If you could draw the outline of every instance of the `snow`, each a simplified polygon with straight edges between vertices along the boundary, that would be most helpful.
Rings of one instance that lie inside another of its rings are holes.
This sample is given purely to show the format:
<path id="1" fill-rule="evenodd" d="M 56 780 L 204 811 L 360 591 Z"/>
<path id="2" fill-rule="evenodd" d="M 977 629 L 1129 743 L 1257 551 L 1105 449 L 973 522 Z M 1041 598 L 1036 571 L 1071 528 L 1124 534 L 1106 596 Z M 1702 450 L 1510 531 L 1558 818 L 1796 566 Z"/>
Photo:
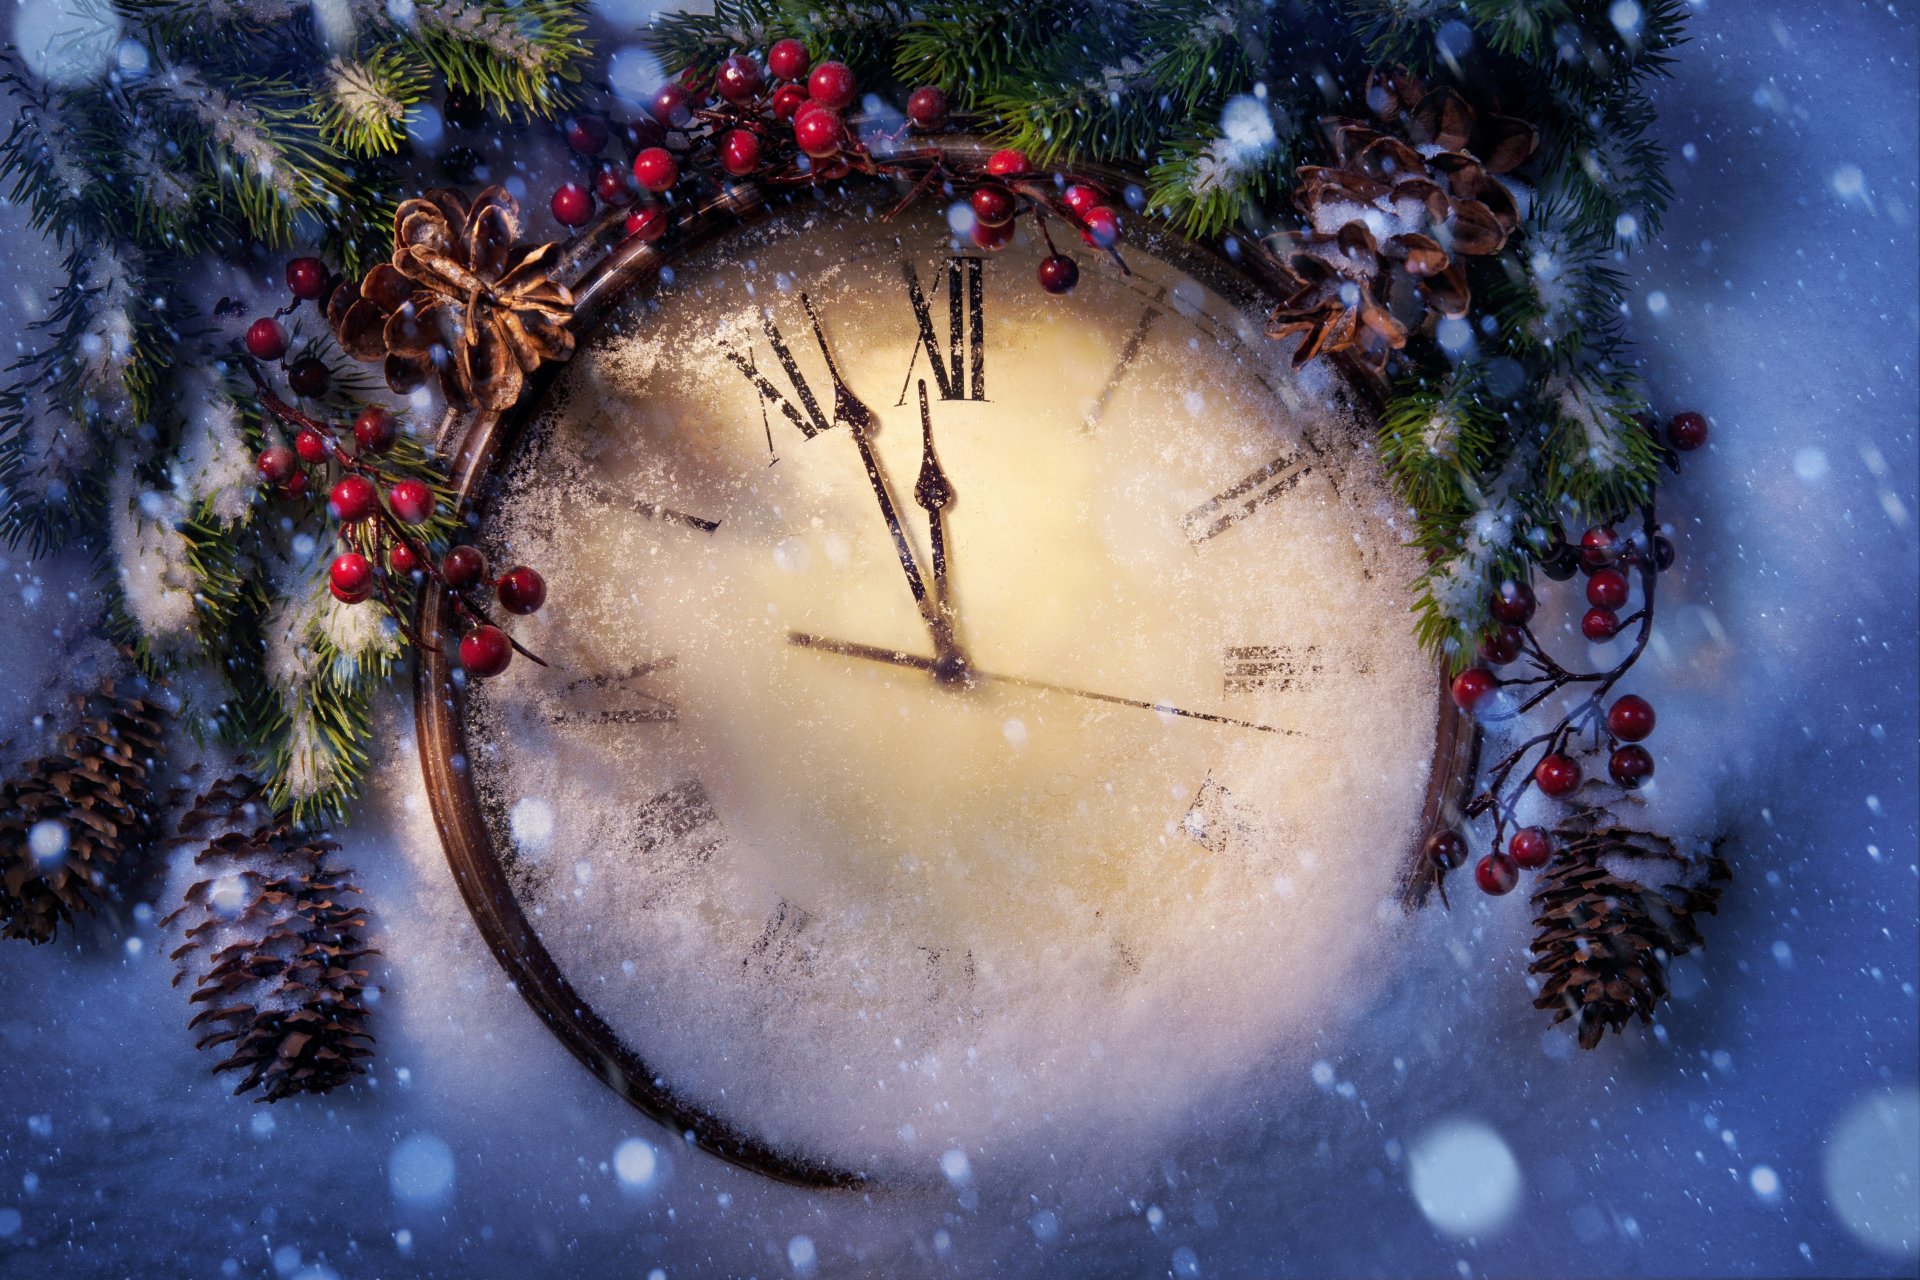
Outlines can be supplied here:
<path id="1" fill-rule="evenodd" d="M 1086 1135 L 1026 1168 L 922 1134 L 925 1182 L 870 1196 L 808 1194 L 746 1176 L 683 1147 L 589 1078 L 512 991 L 467 917 L 435 842 L 406 715 L 389 706 L 377 726 L 387 777 L 346 836 L 384 951 L 375 1079 L 352 1092 L 266 1108 L 227 1097 L 191 1044 L 159 930 L 129 915 L 137 954 L 112 941 L 0 949 L 0 1272 L 34 1275 L 219 1275 L 451 1276 L 791 1274 L 790 1246 L 805 1235 L 819 1275 L 1910 1274 L 1920 1253 L 1920 1046 L 1916 1046 L 1916 555 L 1915 74 L 1913 18 L 1880 4 L 1808 5 L 1701 6 L 1661 107 L 1678 195 L 1659 235 L 1634 252 L 1632 310 L 1656 404 L 1708 411 L 1716 437 L 1663 492 L 1681 551 L 1636 688 L 1660 705 L 1660 774 L 1648 818 L 1732 828 L 1736 879 L 1700 953 L 1679 960 L 1659 1035 L 1638 1031 L 1584 1055 L 1526 1005 L 1524 902 L 1459 895 L 1453 915 L 1425 914 L 1380 961 L 1389 977 L 1369 993 L 1338 992 L 1306 1062 L 1200 1098 L 1149 1141 Z M 4 737 L 31 738 L 33 715 L 54 711 L 88 618 L 86 564 L 1 553 Z M 1423 1213 L 1410 1181 L 1411 1152 L 1439 1124 L 1459 1121 L 1492 1130 L 1519 1171 L 1513 1211 L 1471 1240 L 1446 1235 Z M 6 209 L 11 314 L 57 277 Z M 558 142 L 528 134 L 529 188 L 548 190 L 568 168 Z M 650 1178 L 630 1188 L 620 1154 L 633 1141 L 656 1153 Z M 1543 592 L 1543 614 L 1578 617 L 1567 595 Z M 1771 1200 L 1752 1184 L 1763 1166 L 1779 1180 Z M 1060 1234 L 1042 1242 L 1032 1221 L 1045 1210 Z M 405 1189 L 445 1188 L 432 1206 L 400 1194 Z"/>

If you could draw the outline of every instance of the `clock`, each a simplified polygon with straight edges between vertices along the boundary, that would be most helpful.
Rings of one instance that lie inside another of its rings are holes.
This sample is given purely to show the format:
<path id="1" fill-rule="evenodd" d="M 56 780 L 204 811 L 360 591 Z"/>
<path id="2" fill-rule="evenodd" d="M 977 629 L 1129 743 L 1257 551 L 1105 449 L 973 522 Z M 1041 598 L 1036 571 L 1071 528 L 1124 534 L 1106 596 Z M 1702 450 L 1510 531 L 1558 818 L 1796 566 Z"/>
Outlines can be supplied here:
<path id="1" fill-rule="evenodd" d="M 1325 1016 L 1339 984 L 1370 956 L 1382 908 L 1425 889 L 1420 840 L 1459 792 L 1473 744 L 1411 636 L 1408 587 L 1420 567 L 1373 459 L 1369 387 L 1334 368 L 1295 369 L 1262 330 L 1262 254 L 1146 231 L 1058 297 L 1033 284 L 1047 241 L 1028 227 L 992 254 L 973 247 L 934 198 L 889 217 L 897 192 L 855 182 L 831 192 L 771 195 L 744 184 L 685 214 L 671 243 L 584 244 L 573 262 L 575 357 L 543 371 L 512 411 L 450 413 L 441 436 L 479 544 L 494 565 L 537 564 L 550 584 L 547 608 L 512 625 L 531 654 L 494 681 L 462 681 L 442 652 L 423 655 L 416 707 L 433 812 L 468 906 L 520 992 L 592 1071 L 680 1138 L 779 1179 L 825 1186 L 902 1177 L 948 1150 L 1083 1119 L 1141 1124 L 1228 1080 Z M 449 601 L 429 587 L 422 631 L 450 635 Z M 977 164 L 977 143 L 939 144 Z"/>

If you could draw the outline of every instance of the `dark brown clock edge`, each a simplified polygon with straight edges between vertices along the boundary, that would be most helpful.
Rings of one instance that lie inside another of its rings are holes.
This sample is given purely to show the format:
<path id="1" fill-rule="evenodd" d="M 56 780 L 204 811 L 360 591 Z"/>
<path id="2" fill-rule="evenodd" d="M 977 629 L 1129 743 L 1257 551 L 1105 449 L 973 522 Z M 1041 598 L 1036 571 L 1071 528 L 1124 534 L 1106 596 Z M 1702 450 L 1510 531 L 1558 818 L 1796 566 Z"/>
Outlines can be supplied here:
<path id="1" fill-rule="evenodd" d="M 642 1113 L 714 1156 L 780 1181 L 813 1189 L 871 1186 L 865 1174 L 793 1157 L 735 1130 L 710 1112 L 683 1102 L 576 992 L 527 921 L 499 860 L 466 761 L 467 742 L 443 637 L 452 618 L 445 591 L 431 583 L 419 599 L 418 631 L 437 647 L 423 648 L 415 671 L 416 734 L 431 807 L 457 886 L 491 950 L 524 999 L 583 1065 Z M 757 188 L 746 184 L 727 189 L 679 221 L 671 250 L 620 235 L 623 211 L 611 209 L 575 240 L 554 273 L 576 288 L 575 332 L 584 332 L 614 298 L 682 253 L 766 213 L 766 203 Z M 1410 911 L 1422 903 L 1433 885 L 1433 872 L 1424 856 L 1424 837 L 1438 819 L 1457 808 L 1479 750 L 1479 730 L 1457 712 L 1446 694 L 1443 670 L 1434 755 L 1420 824 L 1402 882 L 1401 899 Z M 544 400 L 560 366 L 541 368 L 516 407 L 505 414 L 449 410 L 438 431 L 437 446 L 450 452 L 450 483 L 463 509 L 471 504 L 500 451 Z M 1272 290 L 1278 266 L 1262 245 L 1241 239 L 1237 256 L 1219 244 L 1183 243 L 1202 249 L 1228 274 L 1250 275 Z M 1385 386 L 1370 368 L 1344 361 L 1339 366 L 1355 396 L 1377 417 Z M 978 139 L 961 136 L 933 140 L 951 159 L 978 167 L 992 149 Z M 1120 189 L 1138 179 L 1114 169 L 1088 172 Z"/>
<path id="2" fill-rule="evenodd" d="M 446 593 L 430 583 L 419 600 L 418 630 L 435 648 L 422 648 L 415 681 L 416 734 L 431 808 L 457 886 L 487 945 L 522 997 L 580 1062 L 635 1108 L 695 1146 L 742 1168 L 794 1185 L 815 1189 L 863 1187 L 870 1181 L 863 1173 L 796 1157 L 742 1133 L 712 1113 L 685 1101 L 579 996 L 527 920 L 499 859 L 466 761 L 468 746 L 446 647 L 452 616 Z M 463 509 L 471 506 L 499 454 L 542 403 L 560 368 L 550 365 L 540 370 L 516 408 L 505 413 L 448 413 L 440 428 L 440 445 L 451 446 L 450 483 Z M 607 299 L 606 281 L 621 278 L 628 284 L 658 270 L 670 257 L 638 241 L 628 241 L 592 269 L 579 292 L 580 316 L 593 317 Z M 682 248 L 703 242 L 753 216 L 757 203 L 736 192 L 701 209 L 682 223 Z"/>

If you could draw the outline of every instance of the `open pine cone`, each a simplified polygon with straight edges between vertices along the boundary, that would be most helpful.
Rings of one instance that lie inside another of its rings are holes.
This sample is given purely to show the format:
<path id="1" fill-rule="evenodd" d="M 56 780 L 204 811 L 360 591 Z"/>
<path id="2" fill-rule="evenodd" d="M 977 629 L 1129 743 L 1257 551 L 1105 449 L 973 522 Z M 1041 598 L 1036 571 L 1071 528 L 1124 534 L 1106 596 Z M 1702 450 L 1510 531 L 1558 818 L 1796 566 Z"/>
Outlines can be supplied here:
<path id="1" fill-rule="evenodd" d="M 106 679 L 95 693 L 72 698 L 78 714 L 76 727 L 61 736 L 54 752 L 29 763 L 22 777 L 8 781 L 0 791 L 0 936 L 42 943 L 53 939 L 61 923 L 93 911 L 109 891 L 111 873 L 143 846 L 154 833 L 152 789 L 162 742 L 161 707 Z"/>
<path id="2" fill-rule="evenodd" d="M 1639 833 L 1609 828 L 1564 839 L 1533 897 L 1538 932 L 1531 947 L 1536 957 L 1528 970 L 1545 978 L 1534 1007 L 1554 1011 L 1554 1024 L 1574 1018 L 1581 1047 L 1596 1048 L 1607 1030 L 1619 1031 L 1634 1016 L 1649 1024 L 1656 1005 L 1668 995 L 1667 962 L 1703 944 L 1694 916 L 1714 912 L 1729 868 L 1716 850 L 1696 866 L 1694 881 L 1654 887 L 1615 875 L 1599 861 L 1604 855 L 1648 856 Z M 1663 850 L 1651 856 L 1672 857 Z"/>
<path id="3" fill-rule="evenodd" d="M 1296 367 L 1327 352 L 1349 351 L 1377 369 L 1431 313 L 1456 318 L 1467 313 L 1471 295 L 1462 258 L 1497 253 L 1519 223 L 1513 197 L 1495 175 L 1511 172 L 1531 156 L 1538 138 L 1531 126 L 1509 117 L 1481 116 L 1451 88 L 1430 89 L 1404 72 L 1374 72 L 1366 96 L 1379 124 L 1336 116 L 1320 121 L 1336 164 L 1299 167 L 1293 201 L 1309 225 L 1287 236 L 1285 295 L 1270 317 L 1269 336 L 1306 335 L 1292 356 Z"/>
<path id="4" fill-rule="evenodd" d="M 572 355 L 574 340 L 567 326 L 574 306 L 570 289 L 548 278 L 558 256 L 559 244 L 516 245 L 521 229 L 519 205 L 503 188 L 492 185 L 471 202 L 459 191 L 441 188 L 402 203 L 395 214 L 395 248 L 391 262 L 375 266 L 358 285 L 342 284 L 328 302 L 328 320 L 343 349 L 360 361 L 383 361 L 386 382 L 397 393 L 411 392 L 437 371 L 447 399 L 456 406 L 503 410 L 517 402 L 526 377 L 545 361 L 564 361 Z"/>
<path id="5" fill-rule="evenodd" d="M 223 827 L 193 860 L 210 874 L 187 889 L 184 904 L 161 923 L 190 920 L 172 957 L 179 965 L 174 985 L 194 976 L 192 1003 L 207 1006 L 189 1021 L 189 1029 L 205 1028 L 195 1047 L 227 1046 L 227 1054 L 212 1070 L 244 1072 L 234 1094 L 258 1088 L 261 1101 L 275 1101 L 301 1092 L 326 1093 L 362 1073 L 372 1052 L 364 961 L 376 953 L 363 942 L 367 914 L 341 900 L 360 891 L 345 880 L 350 873 L 327 865 L 333 842 L 294 830 L 283 814 L 256 825 L 264 811 L 257 788 L 248 779 L 232 778 L 213 784 L 180 823 L 183 837 Z"/>

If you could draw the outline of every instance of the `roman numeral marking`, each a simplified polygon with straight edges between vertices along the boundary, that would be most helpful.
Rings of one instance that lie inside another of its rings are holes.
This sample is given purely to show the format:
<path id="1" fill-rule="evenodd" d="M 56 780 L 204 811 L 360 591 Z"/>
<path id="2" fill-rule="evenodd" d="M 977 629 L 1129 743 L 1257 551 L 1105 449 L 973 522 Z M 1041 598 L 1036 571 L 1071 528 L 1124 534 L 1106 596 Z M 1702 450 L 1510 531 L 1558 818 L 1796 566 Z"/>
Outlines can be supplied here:
<path id="1" fill-rule="evenodd" d="M 550 714 L 550 723 L 580 725 L 671 723 L 677 722 L 677 708 L 667 699 L 632 686 L 656 673 L 673 670 L 676 660 L 671 656 L 639 664 L 622 672 L 601 673 L 575 679 L 562 686 L 558 693 L 562 699 L 589 690 L 597 691 L 620 688 L 628 698 L 638 700 L 621 707 L 592 707 L 579 710 L 560 708 Z"/>
<path id="2" fill-rule="evenodd" d="M 720 527 L 720 521 L 703 518 L 643 499 L 620 495 L 591 481 L 581 481 L 572 486 L 582 497 L 605 507 L 629 509 L 651 519 L 680 525 L 710 534 Z"/>
<path id="3" fill-rule="evenodd" d="M 1282 692 L 1321 672 L 1316 645 L 1295 649 L 1289 646 L 1229 646 L 1224 655 L 1224 693 L 1241 693 L 1270 689 Z"/>
<path id="4" fill-rule="evenodd" d="M 783 898 L 768 919 L 760 937 L 751 945 L 750 954 L 741 962 L 744 969 L 751 969 L 757 961 L 764 973 L 771 975 L 779 967 L 792 966 L 803 970 L 810 967 L 815 946 L 802 936 L 813 922 L 811 914 Z"/>
<path id="5" fill-rule="evenodd" d="M 918 946 L 917 950 L 926 958 L 929 987 L 929 1003 L 933 1003 L 951 994 L 963 1000 L 972 997 L 976 979 L 975 961 L 970 948 L 958 954 L 950 947 Z"/>
<path id="6" fill-rule="evenodd" d="M 1083 421 L 1084 428 L 1089 431 L 1101 421 L 1113 397 L 1137 355 L 1153 323 L 1162 313 L 1158 305 L 1164 298 L 1166 290 L 1163 286 L 1156 290 L 1151 303 L 1142 313 L 1125 339 L 1113 369 Z"/>
<path id="7" fill-rule="evenodd" d="M 763 331 L 799 405 L 778 389 L 765 373 L 760 370 L 750 351 L 744 355 L 730 347 L 722 348 L 727 358 L 760 394 L 764 405 L 773 405 L 807 440 L 830 429 L 834 422 L 821 410 L 819 399 L 807 382 L 779 329 L 770 317 L 763 317 Z"/>
<path id="8" fill-rule="evenodd" d="M 945 282 L 948 296 L 948 351 L 944 360 L 940 352 L 930 307 L 912 263 L 903 258 L 901 267 L 918 328 L 919 340 L 896 406 L 904 405 L 921 350 L 925 350 L 941 400 L 985 400 L 984 375 L 984 293 L 983 260 L 977 257 L 953 256 L 947 258 Z M 966 293 L 964 318 L 962 296 L 963 273 Z M 967 363 L 965 381 L 962 377 L 963 358 Z"/>
<path id="9" fill-rule="evenodd" d="M 1180 523 L 1191 544 L 1197 547 L 1235 525 L 1292 488 L 1311 471 L 1311 464 L 1297 461 L 1294 454 L 1283 454 L 1183 516 Z"/>
<path id="10" fill-rule="evenodd" d="M 660 864 L 706 862 L 724 841 L 724 834 L 719 828 L 719 818 L 699 781 L 692 779 L 674 786 L 645 802 L 637 812 L 638 848 L 640 853 Z"/>
<path id="11" fill-rule="evenodd" d="M 1223 694 L 1245 693 L 1269 690 L 1278 692 L 1307 687 L 1324 671 L 1317 645 L 1297 646 L 1250 645 L 1228 647 L 1224 652 Z M 1353 672 L 1363 675 L 1370 673 L 1370 665 L 1363 660 L 1352 665 Z"/>

